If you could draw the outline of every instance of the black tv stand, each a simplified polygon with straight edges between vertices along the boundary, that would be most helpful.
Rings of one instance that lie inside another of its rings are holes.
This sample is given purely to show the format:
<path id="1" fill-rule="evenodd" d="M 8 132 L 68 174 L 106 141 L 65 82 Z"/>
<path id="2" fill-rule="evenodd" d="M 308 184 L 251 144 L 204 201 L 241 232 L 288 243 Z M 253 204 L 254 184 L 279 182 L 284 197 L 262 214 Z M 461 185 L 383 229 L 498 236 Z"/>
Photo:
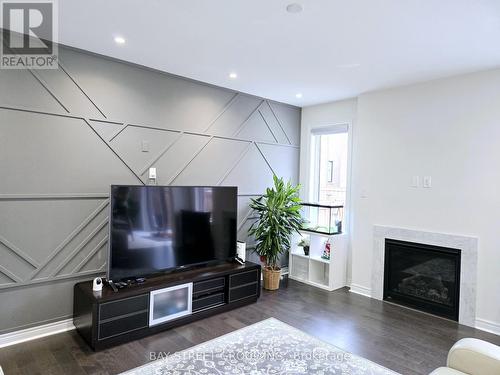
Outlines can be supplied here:
<path id="1" fill-rule="evenodd" d="M 78 332 L 94 351 L 133 340 L 219 313 L 256 302 L 260 294 L 261 266 L 250 262 L 240 264 L 227 262 L 225 263 L 180 271 L 146 279 L 143 283 L 135 283 L 114 292 L 110 285 L 104 284 L 101 292 L 92 292 L 92 281 L 77 283 L 74 288 L 74 313 L 73 320 Z M 183 315 L 164 322 L 155 322 L 151 310 L 153 296 L 158 293 L 167 293 L 171 289 L 183 289 L 190 290 L 189 299 L 191 303 L 191 309 Z"/>

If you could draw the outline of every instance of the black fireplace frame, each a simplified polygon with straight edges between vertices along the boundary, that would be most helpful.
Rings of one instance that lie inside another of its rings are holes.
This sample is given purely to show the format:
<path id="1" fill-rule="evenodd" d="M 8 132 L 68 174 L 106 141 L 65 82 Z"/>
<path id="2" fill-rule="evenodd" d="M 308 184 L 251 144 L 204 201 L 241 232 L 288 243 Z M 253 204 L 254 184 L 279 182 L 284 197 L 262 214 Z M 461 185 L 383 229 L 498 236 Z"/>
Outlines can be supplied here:
<path id="1" fill-rule="evenodd" d="M 387 301 L 412 308 L 453 320 L 458 321 L 459 317 L 460 289 L 460 282 L 461 250 L 432 245 L 409 242 L 386 238 L 385 241 L 384 276 L 384 288 L 383 299 Z M 455 306 L 451 307 L 435 302 L 397 292 L 389 289 L 390 281 L 391 258 L 389 255 L 390 249 L 387 245 L 396 245 L 409 251 L 417 251 L 437 253 L 444 255 L 452 256 L 456 259 L 455 264 L 455 280 L 456 286 L 453 298 L 455 302 Z"/>

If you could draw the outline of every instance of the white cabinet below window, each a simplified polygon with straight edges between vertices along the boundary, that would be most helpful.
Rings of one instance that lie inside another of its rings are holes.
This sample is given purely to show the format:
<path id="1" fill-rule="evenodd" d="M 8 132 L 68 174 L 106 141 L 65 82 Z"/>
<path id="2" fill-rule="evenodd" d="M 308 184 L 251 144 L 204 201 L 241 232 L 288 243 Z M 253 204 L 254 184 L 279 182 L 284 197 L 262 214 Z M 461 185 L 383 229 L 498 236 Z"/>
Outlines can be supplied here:
<path id="1" fill-rule="evenodd" d="M 310 236 L 310 245 L 309 254 L 305 255 L 302 247 L 295 245 L 299 242 L 300 238 L 294 238 L 291 242 L 295 244 L 290 252 L 289 267 L 289 278 L 330 291 L 341 288 L 347 285 L 346 275 L 347 267 L 347 244 L 348 238 L 346 234 L 332 235 L 325 235 L 310 233 L 304 235 Z M 325 259 L 321 257 L 326 239 L 330 239 L 331 249 L 330 259 Z"/>

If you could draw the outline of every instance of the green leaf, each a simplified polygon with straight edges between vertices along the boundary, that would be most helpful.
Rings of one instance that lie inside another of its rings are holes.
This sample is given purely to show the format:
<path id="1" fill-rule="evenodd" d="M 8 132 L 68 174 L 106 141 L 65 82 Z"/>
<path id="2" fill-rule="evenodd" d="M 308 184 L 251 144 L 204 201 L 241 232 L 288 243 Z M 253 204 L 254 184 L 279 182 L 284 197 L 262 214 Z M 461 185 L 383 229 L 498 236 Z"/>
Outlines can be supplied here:
<path id="1" fill-rule="evenodd" d="M 248 234 L 254 236 L 256 242 L 254 251 L 261 256 L 265 256 L 267 261 L 267 266 L 276 267 L 280 254 L 289 250 L 290 246 L 290 238 L 293 232 L 298 232 L 305 222 L 301 215 L 301 201 L 298 195 L 300 189 L 299 185 L 294 186 L 290 181 L 284 182 L 283 179 L 273 175 L 273 186 L 266 189 L 265 194 L 255 199 L 251 198 L 250 208 L 254 210 L 257 220 L 251 225 Z"/>

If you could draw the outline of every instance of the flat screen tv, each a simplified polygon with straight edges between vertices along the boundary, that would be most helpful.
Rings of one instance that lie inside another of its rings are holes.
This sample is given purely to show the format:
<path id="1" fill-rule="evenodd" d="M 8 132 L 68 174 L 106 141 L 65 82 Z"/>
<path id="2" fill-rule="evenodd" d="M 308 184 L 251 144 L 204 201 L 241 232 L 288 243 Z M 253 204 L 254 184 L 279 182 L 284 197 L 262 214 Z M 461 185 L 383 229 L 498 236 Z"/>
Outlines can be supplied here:
<path id="1" fill-rule="evenodd" d="M 108 280 L 116 281 L 153 275 L 176 269 L 213 262 L 228 260 L 236 255 L 237 187 L 188 187 L 166 186 L 124 186 L 112 185 L 111 190 L 110 240 L 109 245 Z"/>

